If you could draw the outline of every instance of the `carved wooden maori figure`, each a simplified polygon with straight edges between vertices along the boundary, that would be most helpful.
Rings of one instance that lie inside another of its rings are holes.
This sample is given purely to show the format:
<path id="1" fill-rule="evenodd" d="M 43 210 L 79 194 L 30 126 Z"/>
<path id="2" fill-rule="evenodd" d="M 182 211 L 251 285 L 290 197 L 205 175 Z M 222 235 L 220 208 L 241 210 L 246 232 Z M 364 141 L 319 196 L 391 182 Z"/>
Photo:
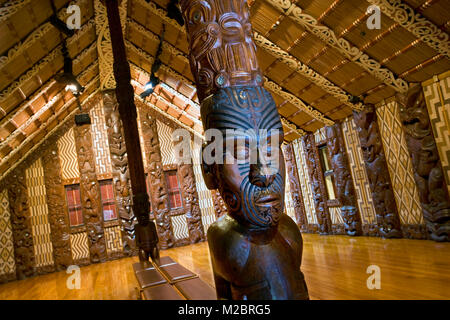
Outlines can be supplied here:
<path id="1" fill-rule="evenodd" d="M 315 139 L 313 134 L 309 134 L 308 136 L 304 137 L 306 157 L 306 161 L 312 186 L 312 190 L 318 224 L 319 234 L 329 234 L 332 229 L 332 223 L 328 212 L 326 191 L 323 179 L 323 172 L 322 170 L 317 147 L 315 143 Z"/>
<path id="2" fill-rule="evenodd" d="M 411 88 L 406 96 L 397 95 L 397 99 L 401 106 L 401 118 L 407 142 L 408 148 L 412 158 L 415 182 L 416 182 L 428 233 L 431 239 L 438 241 L 450 241 L 450 203 L 446 183 L 443 174 L 439 155 L 432 130 L 427 110 L 426 103 L 421 85 L 416 85 Z"/>
<path id="3" fill-rule="evenodd" d="M 51 231 L 51 239 L 53 247 L 53 253 L 56 271 L 66 270 L 73 262 L 71 251 L 69 222 L 66 207 L 65 196 L 65 192 L 61 176 L 61 169 L 57 145 L 53 142 L 48 148 L 43 155 L 42 160 L 47 199 L 48 214 Z"/>
<path id="4" fill-rule="evenodd" d="M 216 218 L 219 218 L 227 214 L 227 208 L 225 203 L 223 199 L 218 190 L 211 190 L 214 206 Z"/>
<path id="5" fill-rule="evenodd" d="M 161 249 L 166 249 L 174 246 L 174 236 L 171 227 L 171 220 L 169 214 L 168 193 L 163 168 L 159 140 L 157 130 L 156 120 L 150 116 L 145 109 L 145 106 L 139 106 L 138 109 L 141 128 L 144 144 L 144 150 L 147 162 L 145 165 L 149 175 L 152 209 L 155 217 L 157 230 L 159 237 Z"/>
<path id="6" fill-rule="evenodd" d="M 377 223 L 380 235 L 387 238 L 394 238 L 402 236 L 400 222 L 390 179 L 388 168 L 385 157 L 376 117 L 375 109 L 373 105 L 367 105 L 365 110 L 358 113 L 354 112 L 354 120 L 356 124 L 359 136 L 369 182 L 372 193 L 374 205 L 376 213 Z"/>
<path id="7" fill-rule="evenodd" d="M 225 1 L 207 0 L 203 1 L 183 0 L 181 5 L 189 37 L 191 68 L 197 83 L 198 93 L 201 104 L 201 116 L 205 130 L 218 128 L 226 141 L 231 141 L 235 144 L 230 147 L 225 146 L 225 152 L 219 152 L 219 157 L 209 163 L 203 162 L 202 167 L 205 183 L 210 190 L 218 189 L 227 206 L 228 213 L 210 226 L 207 235 L 218 299 L 308 299 L 308 294 L 304 277 L 300 269 L 302 250 L 302 237 L 296 223 L 284 213 L 284 196 L 285 168 L 281 144 L 284 138 L 282 126 L 275 102 L 269 92 L 262 88 L 262 75 L 257 63 L 255 45 L 252 39 L 247 0 L 229 0 Z M 205 155 L 209 147 L 221 148 L 214 141 L 204 146 L 201 152 Z M 270 141 L 270 156 L 262 147 Z M 226 159 L 224 164 L 220 159 Z"/>
<path id="8" fill-rule="evenodd" d="M 292 198 L 294 204 L 294 208 L 296 219 L 297 224 L 302 232 L 308 232 L 307 220 L 303 201 L 303 197 L 300 184 L 296 162 L 293 148 L 291 144 L 288 144 L 285 149 L 285 159 L 288 177 L 290 183 Z"/>
<path id="9" fill-rule="evenodd" d="M 90 259 L 92 263 L 96 263 L 106 261 L 107 257 L 103 227 L 103 219 L 99 184 L 97 180 L 95 168 L 95 160 L 92 147 L 92 141 L 90 129 L 90 125 L 83 125 L 81 126 L 76 126 L 74 131 L 80 174 L 80 192 L 83 215 L 87 233 L 90 253 Z"/>
<path id="10" fill-rule="evenodd" d="M 129 177 L 127 151 L 126 149 L 122 124 L 118 108 L 118 104 L 113 90 L 103 92 L 103 99 L 109 146 L 111 157 L 113 182 L 116 193 L 116 205 L 121 221 L 123 245 L 125 255 L 131 256 L 136 253 L 135 227 L 137 220 L 132 209 L 132 197 Z"/>
<path id="11" fill-rule="evenodd" d="M 361 235 L 362 230 L 360 217 L 352 178 L 346 152 L 340 124 L 335 124 L 335 125 L 327 127 L 326 132 L 328 143 L 327 143 L 330 162 L 334 174 L 336 189 L 336 195 L 341 205 L 341 211 L 344 222 L 345 232 L 350 236 Z"/>
<path id="12" fill-rule="evenodd" d="M 14 242 L 14 254 L 17 279 L 20 280 L 35 275 L 36 272 L 31 223 L 25 176 L 23 171 L 16 171 L 11 177 L 9 185 L 9 195 L 11 224 Z"/>
<path id="13" fill-rule="evenodd" d="M 201 218 L 201 213 L 199 205 L 199 199 L 195 182 L 195 178 L 192 164 L 181 164 L 178 169 L 181 179 L 181 187 L 183 192 L 184 198 L 184 206 L 187 222 L 189 233 L 189 238 L 191 243 L 196 243 L 202 241 L 206 239 L 203 228 L 203 224 Z"/>

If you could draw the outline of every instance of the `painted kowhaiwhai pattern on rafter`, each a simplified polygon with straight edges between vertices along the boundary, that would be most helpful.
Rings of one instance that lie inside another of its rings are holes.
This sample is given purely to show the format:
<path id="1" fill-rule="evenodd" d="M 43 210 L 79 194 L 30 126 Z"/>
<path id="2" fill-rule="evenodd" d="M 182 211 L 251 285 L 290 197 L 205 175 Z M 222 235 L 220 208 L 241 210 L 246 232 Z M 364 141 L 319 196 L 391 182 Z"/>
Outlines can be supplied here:
<path id="1" fill-rule="evenodd" d="M 415 185 L 412 163 L 402 128 L 399 111 L 399 107 L 397 102 L 394 101 L 377 108 L 377 114 L 379 127 L 389 171 L 391 178 L 394 193 L 400 218 L 402 224 L 424 224 L 422 210 L 416 184 Z"/>
<path id="2" fill-rule="evenodd" d="M 317 224 L 316 210 L 312 193 L 311 184 L 308 169 L 306 163 L 306 155 L 304 150 L 304 146 L 302 140 L 296 140 L 292 143 L 295 156 L 298 172 L 301 187 L 302 191 L 304 204 L 307 218 L 309 224 Z"/>
<path id="3" fill-rule="evenodd" d="M 11 226 L 10 215 L 10 208 L 8 195 L 8 191 L 9 190 L 5 189 L 0 192 L 0 275 L 15 274 L 15 267 L 14 250 L 13 235 Z"/>
<path id="4" fill-rule="evenodd" d="M 75 179 L 80 177 L 78 162 L 75 144 L 73 127 L 59 139 L 57 143 L 58 147 L 58 153 L 60 158 L 62 179 L 65 180 L 71 179 Z"/>
<path id="5" fill-rule="evenodd" d="M 107 131 L 103 106 L 103 104 L 100 100 L 90 111 L 90 115 L 92 120 L 91 129 L 92 140 L 93 144 L 93 148 L 95 155 L 96 173 L 101 174 L 112 173 L 111 163 L 108 140 Z"/>
<path id="6" fill-rule="evenodd" d="M 433 131 L 441 162 L 444 175 L 446 180 L 448 192 L 450 193 L 450 77 L 428 86 L 424 87 L 424 94 Z"/>
<path id="7" fill-rule="evenodd" d="M 44 172 L 41 160 L 39 157 L 30 167 L 25 170 L 25 173 L 29 203 L 33 242 L 35 257 L 36 267 L 41 267 L 55 264 L 54 263 L 53 254 L 53 247 L 51 239 L 51 230 L 48 218 L 48 212 L 46 191 L 44 177 Z"/>
<path id="8" fill-rule="evenodd" d="M 363 225 L 372 224 L 376 224 L 376 218 L 371 191 L 361 149 L 359 138 L 353 118 L 350 118 L 342 123 L 342 128 L 350 169 L 355 190 L 360 214 Z"/>

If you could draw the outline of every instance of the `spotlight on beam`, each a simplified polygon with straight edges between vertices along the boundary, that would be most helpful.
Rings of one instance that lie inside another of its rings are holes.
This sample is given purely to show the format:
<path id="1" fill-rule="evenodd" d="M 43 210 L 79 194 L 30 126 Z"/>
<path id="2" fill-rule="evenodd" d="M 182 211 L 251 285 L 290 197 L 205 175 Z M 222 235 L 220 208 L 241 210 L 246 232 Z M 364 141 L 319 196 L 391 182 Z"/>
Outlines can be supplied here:
<path id="1" fill-rule="evenodd" d="M 59 83 L 65 85 L 65 90 L 70 91 L 76 96 L 80 95 L 84 91 L 84 87 L 80 84 L 76 78 L 73 73 L 72 66 L 72 60 L 69 55 L 66 47 L 64 45 L 63 49 L 64 61 L 64 69 L 63 73 L 57 74 L 54 79 Z"/>
<path id="2" fill-rule="evenodd" d="M 156 86 L 160 83 L 160 79 L 153 74 L 152 74 L 148 83 L 145 85 L 144 90 L 140 95 L 141 98 L 144 99 L 149 96 L 153 93 Z"/>

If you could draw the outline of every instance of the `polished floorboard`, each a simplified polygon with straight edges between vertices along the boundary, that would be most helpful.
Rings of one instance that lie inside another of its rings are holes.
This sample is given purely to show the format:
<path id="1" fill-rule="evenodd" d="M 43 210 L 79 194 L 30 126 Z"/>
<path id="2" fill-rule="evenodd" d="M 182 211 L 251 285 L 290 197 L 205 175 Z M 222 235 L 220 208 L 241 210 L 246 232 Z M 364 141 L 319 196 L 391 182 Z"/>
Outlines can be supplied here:
<path id="1" fill-rule="evenodd" d="M 314 234 L 304 234 L 304 250 L 302 267 L 308 286 L 311 299 L 450 299 L 450 243 L 437 243 L 432 241 L 399 239 L 387 239 L 363 237 L 331 236 L 322 236 Z M 131 265 L 139 259 L 134 257 L 83 267 L 81 269 L 81 289 L 68 290 L 66 283 L 69 276 L 64 271 L 0 285 L 0 299 L 136 299 L 136 282 Z M 162 255 L 168 255 L 197 274 L 212 286 L 213 281 L 207 242 L 194 245 L 162 251 Z M 380 289 L 368 289 L 367 280 L 372 275 L 367 273 L 367 268 L 373 265 L 378 266 L 380 271 Z"/>

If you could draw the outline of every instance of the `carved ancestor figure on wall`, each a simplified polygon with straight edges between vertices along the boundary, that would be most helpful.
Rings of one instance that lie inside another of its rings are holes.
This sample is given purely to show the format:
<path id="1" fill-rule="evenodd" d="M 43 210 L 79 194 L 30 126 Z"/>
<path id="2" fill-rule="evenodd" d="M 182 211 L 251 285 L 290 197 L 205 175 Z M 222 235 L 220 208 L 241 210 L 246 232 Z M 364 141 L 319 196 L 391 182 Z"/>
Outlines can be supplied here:
<path id="1" fill-rule="evenodd" d="M 341 205 L 341 213 L 344 221 L 345 231 L 348 235 L 360 235 L 362 231 L 361 222 L 357 205 L 354 187 L 346 152 L 340 124 L 337 124 L 327 127 L 326 131 L 328 151 L 330 160 L 330 164 L 333 170 L 334 174 L 336 190 L 336 196 Z"/>
<path id="2" fill-rule="evenodd" d="M 373 105 L 367 105 L 365 110 L 358 113 L 354 111 L 354 120 L 358 130 L 360 141 L 369 182 L 371 188 L 376 215 L 378 229 L 381 236 L 388 238 L 396 238 L 402 236 L 398 214 L 387 165 L 377 122 L 375 108 Z"/>
<path id="3" fill-rule="evenodd" d="M 436 241 L 450 241 L 450 203 L 447 188 L 443 174 L 438 151 L 433 134 L 421 85 L 416 85 L 411 88 L 406 96 L 398 95 L 397 100 L 401 106 L 401 118 L 409 151 L 411 155 L 414 173 L 414 178 L 417 185 L 420 199 L 422 205 L 424 218 L 426 222 L 427 230 L 430 238 Z"/>
<path id="4" fill-rule="evenodd" d="M 218 156 L 226 161 L 203 162 L 202 167 L 205 183 L 209 189 L 218 189 L 229 212 L 211 225 L 207 235 L 218 299 L 308 299 L 307 287 L 300 268 L 302 253 L 302 238 L 298 227 L 294 221 L 284 213 L 285 167 L 281 144 L 284 138 L 279 114 L 272 96 L 262 86 L 261 72 L 258 66 L 252 36 L 247 2 L 243 0 L 231 0 L 223 1 L 209 0 L 203 1 L 183 0 L 181 5 L 189 36 L 191 59 L 191 68 L 197 83 L 198 92 L 201 103 L 201 115 L 205 130 L 216 129 L 220 131 L 224 141 L 233 141 L 233 147 L 224 147 L 224 152 Z M 270 155 L 277 155 L 278 162 L 264 161 L 266 154 L 260 146 L 270 140 L 278 143 L 271 143 Z M 203 146 L 203 160 L 207 150 L 215 141 Z"/>

